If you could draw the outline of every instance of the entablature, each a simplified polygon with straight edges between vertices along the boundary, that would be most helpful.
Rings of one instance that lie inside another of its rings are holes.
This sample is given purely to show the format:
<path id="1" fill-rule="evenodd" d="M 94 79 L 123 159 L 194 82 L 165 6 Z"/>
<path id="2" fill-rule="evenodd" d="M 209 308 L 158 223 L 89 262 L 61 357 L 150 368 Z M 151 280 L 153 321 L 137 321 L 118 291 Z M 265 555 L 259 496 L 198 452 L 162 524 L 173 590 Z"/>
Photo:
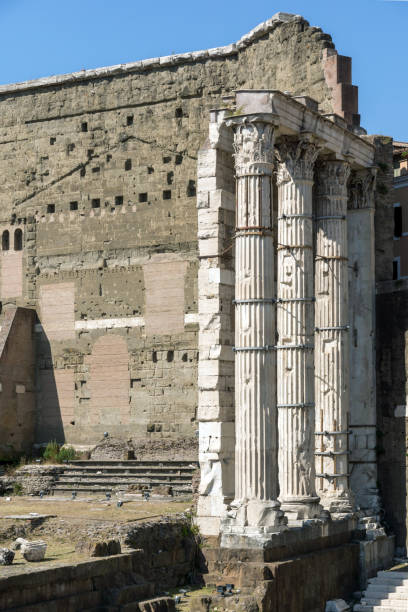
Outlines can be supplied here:
<path id="1" fill-rule="evenodd" d="M 342 118 L 335 115 L 323 115 L 315 110 L 316 106 L 310 98 L 297 96 L 296 98 L 277 90 L 238 90 L 235 95 L 235 109 L 227 108 L 210 111 L 210 143 L 215 148 L 220 147 L 228 151 L 233 151 L 232 140 L 232 132 L 228 126 L 232 123 L 255 121 L 271 123 L 275 126 L 275 143 L 279 144 L 279 139 L 284 136 L 292 136 L 307 139 L 313 139 L 315 143 L 319 145 L 321 157 L 347 161 L 354 170 L 374 167 L 374 146 L 363 139 L 358 135 L 348 130 Z"/>

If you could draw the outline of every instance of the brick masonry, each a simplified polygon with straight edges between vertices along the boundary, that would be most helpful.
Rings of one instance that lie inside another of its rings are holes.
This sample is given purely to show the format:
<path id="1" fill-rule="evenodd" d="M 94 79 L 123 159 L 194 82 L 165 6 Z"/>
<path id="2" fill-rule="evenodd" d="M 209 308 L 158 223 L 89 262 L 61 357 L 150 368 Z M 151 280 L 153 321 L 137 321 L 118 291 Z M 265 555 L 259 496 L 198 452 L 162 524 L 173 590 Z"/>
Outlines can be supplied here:
<path id="1" fill-rule="evenodd" d="M 338 57 L 330 37 L 300 17 L 280 13 L 228 47 L 152 60 L 25 83 L 0 87 L 1 126 L 0 131 L 0 233 L 9 231 L 10 248 L 0 259 L 2 304 L 35 307 L 39 318 L 36 329 L 37 444 L 54 438 L 80 445 L 95 443 L 105 430 L 122 437 L 168 437 L 193 436 L 197 426 L 197 367 L 198 351 L 197 280 L 199 263 L 196 202 L 197 154 L 206 141 L 210 109 L 225 106 L 223 98 L 239 88 L 277 89 L 317 99 L 321 113 L 332 113 L 335 105 L 343 113 L 336 91 L 341 80 L 350 81 L 350 74 L 339 70 L 327 77 L 327 55 Z M 14 251 L 14 229 L 23 230 L 23 250 Z M 329 59 L 333 68 L 340 60 Z"/>

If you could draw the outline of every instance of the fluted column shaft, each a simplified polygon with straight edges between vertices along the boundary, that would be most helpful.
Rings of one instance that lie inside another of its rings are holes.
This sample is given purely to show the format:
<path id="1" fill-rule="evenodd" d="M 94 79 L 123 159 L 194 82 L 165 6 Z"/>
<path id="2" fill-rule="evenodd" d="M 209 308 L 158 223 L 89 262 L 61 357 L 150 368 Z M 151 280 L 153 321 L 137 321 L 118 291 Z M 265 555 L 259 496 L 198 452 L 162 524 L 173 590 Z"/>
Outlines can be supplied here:
<path id="1" fill-rule="evenodd" d="M 314 336 L 313 225 L 312 216 L 313 212 L 312 193 L 314 164 L 319 150 L 312 142 L 284 139 L 277 148 L 279 161 L 277 178 L 279 199 L 278 210 L 278 239 L 277 328 L 278 332 L 277 361 L 277 400 L 278 408 L 280 501 L 285 512 L 291 512 L 294 519 L 311 518 L 318 515 L 321 509 L 315 491 L 314 450 Z"/>
<path id="2" fill-rule="evenodd" d="M 272 197 L 273 148 L 274 128 L 272 124 L 258 118 L 233 119 L 237 191 L 236 225 L 235 246 L 236 250 L 235 319 L 235 403 L 236 425 L 235 474 L 235 507 L 246 508 L 241 514 L 241 520 L 247 526 L 272 526 L 276 524 L 276 511 L 279 507 L 278 501 L 276 407 L 275 311 L 273 222 Z"/>
<path id="3" fill-rule="evenodd" d="M 349 481 L 348 456 L 349 450 L 349 323 L 347 237 L 347 183 L 350 172 L 349 163 L 342 161 L 327 161 L 319 165 L 317 172 L 316 215 L 316 251 L 315 274 L 316 308 L 315 362 L 316 440 L 316 487 L 323 505 L 332 512 L 344 512 L 352 509 Z"/>

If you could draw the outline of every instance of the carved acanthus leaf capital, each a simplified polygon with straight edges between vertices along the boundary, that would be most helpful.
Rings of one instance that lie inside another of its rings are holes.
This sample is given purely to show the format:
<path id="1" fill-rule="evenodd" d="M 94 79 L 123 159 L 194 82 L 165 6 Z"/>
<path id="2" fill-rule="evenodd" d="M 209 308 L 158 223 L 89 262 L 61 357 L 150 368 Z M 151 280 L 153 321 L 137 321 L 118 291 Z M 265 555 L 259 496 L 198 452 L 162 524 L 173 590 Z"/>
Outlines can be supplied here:
<path id="1" fill-rule="evenodd" d="M 374 195 L 376 187 L 377 168 L 369 168 L 361 170 L 352 173 L 349 185 L 349 194 L 348 209 L 363 209 L 374 208 Z"/>
<path id="2" fill-rule="evenodd" d="M 341 197 L 346 197 L 348 180 L 351 172 L 351 166 L 347 161 L 337 160 L 320 161 L 316 167 L 316 172 L 317 178 L 316 182 L 317 186 L 317 195 L 325 196 L 326 195 L 337 195 Z"/>
<path id="3" fill-rule="evenodd" d="M 235 168 L 237 176 L 242 176 L 249 173 L 272 174 L 272 166 L 274 158 L 274 135 L 275 125 L 271 122 L 257 116 L 245 116 L 247 117 L 233 118 L 226 120 L 226 125 L 232 127 L 234 131 Z"/>
<path id="4" fill-rule="evenodd" d="M 313 180 L 314 166 L 320 150 L 319 145 L 307 138 L 293 139 L 287 137 L 282 139 L 276 147 L 276 157 L 278 161 L 277 178 L 278 185 L 291 180 Z"/>

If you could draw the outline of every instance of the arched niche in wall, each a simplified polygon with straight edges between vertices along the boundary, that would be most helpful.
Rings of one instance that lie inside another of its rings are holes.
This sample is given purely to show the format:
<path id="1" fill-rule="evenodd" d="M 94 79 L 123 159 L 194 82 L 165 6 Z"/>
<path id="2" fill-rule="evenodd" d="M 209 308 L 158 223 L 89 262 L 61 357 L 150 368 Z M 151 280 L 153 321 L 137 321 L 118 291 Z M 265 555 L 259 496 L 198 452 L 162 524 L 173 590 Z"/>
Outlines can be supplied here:
<path id="1" fill-rule="evenodd" d="M 9 230 L 4 230 L 2 234 L 2 251 L 8 251 L 10 247 L 10 237 Z"/>
<path id="2" fill-rule="evenodd" d="M 17 228 L 14 233 L 14 250 L 17 251 L 21 251 L 23 247 L 23 233 L 21 229 Z"/>

